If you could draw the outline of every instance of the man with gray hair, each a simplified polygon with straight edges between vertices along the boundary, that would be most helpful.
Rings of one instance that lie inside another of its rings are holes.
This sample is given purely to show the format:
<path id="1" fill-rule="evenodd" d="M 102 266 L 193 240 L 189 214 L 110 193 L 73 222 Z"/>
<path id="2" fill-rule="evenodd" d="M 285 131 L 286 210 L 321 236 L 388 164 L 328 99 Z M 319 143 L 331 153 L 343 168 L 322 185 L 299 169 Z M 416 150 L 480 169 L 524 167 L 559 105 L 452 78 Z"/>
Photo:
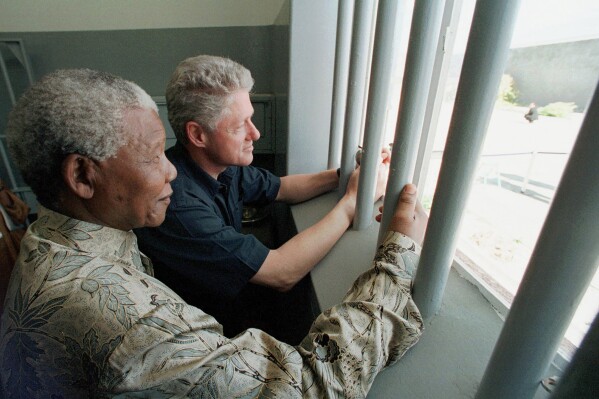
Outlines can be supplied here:
<path id="1" fill-rule="evenodd" d="M 242 233 L 242 213 L 244 205 L 262 206 L 278 201 L 292 204 L 301 202 L 337 188 L 340 179 L 335 169 L 316 173 L 278 177 L 266 170 L 252 166 L 254 142 L 260 138 L 260 133 L 252 122 L 253 108 L 249 97 L 254 82 L 249 70 L 230 59 L 215 56 L 201 55 L 183 60 L 176 68 L 167 86 L 166 95 L 169 120 L 177 138 L 177 144 L 167 151 L 167 156 L 178 170 L 178 177 L 173 183 L 174 194 L 164 223 L 159 228 L 147 228 L 136 231 L 142 251 L 148 255 L 157 266 L 157 276 L 178 292 L 186 301 L 207 311 L 223 324 L 225 335 L 231 337 L 250 327 L 260 328 L 290 343 L 298 343 L 305 334 L 317 312 L 305 315 L 311 308 L 309 298 L 294 291 L 286 295 L 298 282 L 309 289 L 309 281 L 304 278 L 316 264 L 326 255 L 351 224 L 356 201 L 352 194 L 344 196 L 328 214 L 316 224 L 294 236 L 277 248 L 269 248 L 252 235 Z M 383 195 L 388 175 L 388 153 L 383 153 L 374 201 Z"/>
<path id="2" fill-rule="evenodd" d="M 320 315 L 301 345 L 294 348 L 258 330 L 249 330 L 231 340 L 223 337 L 221 326 L 213 317 L 187 303 L 152 275 L 152 262 L 138 250 L 133 228 L 158 225 L 163 221 L 176 171 L 164 155 L 165 133 L 151 98 L 135 84 L 109 74 L 88 70 L 63 70 L 52 73 L 34 84 L 19 100 L 9 116 L 7 134 L 11 152 L 24 177 L 40 201 L 37 220 L 28 227 L 10 281 L 0 328 L 0 396 L 8 398 L 194 398 L 273 397 L 290 398 L 365 397 L 378 371 L 400 358 L 418 339 L 422 331 L 422 319 L 409 293 L 411 279 L 427 219 L 422 207 L 417 203 L 415 186 L 405 186 L 386 237 L 371 268 L 357 280 L 342 303 Z M 350 179 L 348 191 L 355 195 L 359 175 L 356 171 Z"/>

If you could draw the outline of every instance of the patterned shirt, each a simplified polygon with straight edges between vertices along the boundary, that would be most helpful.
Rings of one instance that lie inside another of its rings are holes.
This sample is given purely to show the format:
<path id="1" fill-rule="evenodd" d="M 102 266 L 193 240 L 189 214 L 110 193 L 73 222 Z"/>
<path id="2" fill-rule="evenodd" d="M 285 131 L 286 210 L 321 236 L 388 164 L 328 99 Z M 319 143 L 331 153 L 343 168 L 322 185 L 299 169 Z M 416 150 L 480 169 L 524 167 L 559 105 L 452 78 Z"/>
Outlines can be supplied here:
<path id="1" fill-rule="evenodd" d="M 150 261 L 139 252 L 134 234 L 73 219 L 40 206 L 39 219 L 29 227 L 10 281 L 0 332 L 1 385 L 6 397 L 82 398 L 89 397 L 131 398 L 138 397 L 165 398 L 224 398 L 279 397 L 284 398 L 365 397 L 378 371 L 401 357 L 418 340 L 423 328 L 421 316 L 410 295 L 411 276 L 417 263 L 419 249 L 412 240 L 398 233 L 390 233 L 378 251 L 372 267 L 359 277 L 342 302 L 320 315 L 301 344 L 295 347 L 280 342 L 260 330 L 250 329 L 232 339 L 225 338 L 216 320 L 201 310 L 186 304 L 178 295 L 153 277 Z"/>

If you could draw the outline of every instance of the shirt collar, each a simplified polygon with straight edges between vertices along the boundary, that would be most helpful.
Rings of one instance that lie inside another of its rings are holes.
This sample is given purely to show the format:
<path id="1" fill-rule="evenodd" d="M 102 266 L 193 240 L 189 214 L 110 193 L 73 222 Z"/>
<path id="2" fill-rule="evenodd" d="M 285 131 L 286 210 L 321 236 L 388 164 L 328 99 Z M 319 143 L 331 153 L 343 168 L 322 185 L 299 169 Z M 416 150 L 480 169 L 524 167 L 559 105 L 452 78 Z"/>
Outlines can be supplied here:
<path id="1" fill-rule="evenodd" d="M 202 183 L 202 186 L 206 188 L 208 192 L 213 198 L 220 192 L 222 184 L 229 187 L 238 167 L 232 166 L 227 167 L 224 171 L 219 174 L 218 179 L 215 179 L 194 162 L 185 146 L 178 142 L 169 151 L 171 156 L 169 157 L 171 162 L 180 164 L 175 166 L 177 167 L 179 174 L 182 171 L 192 178 L 192 180 Z"/>
<path id="2" fill-rule="evenodd" d="M 43 238 L 78 251 L 87 252 L 128 265 L 148 274 L 152 274 L 151 266 L 147 258 L 139 252 L 136 235 L 131 231 L 125 231 L 79 220 L 48 209 L 40 205 L 38 211 L 38 219 L 31 227 L 37 235 Z"/>

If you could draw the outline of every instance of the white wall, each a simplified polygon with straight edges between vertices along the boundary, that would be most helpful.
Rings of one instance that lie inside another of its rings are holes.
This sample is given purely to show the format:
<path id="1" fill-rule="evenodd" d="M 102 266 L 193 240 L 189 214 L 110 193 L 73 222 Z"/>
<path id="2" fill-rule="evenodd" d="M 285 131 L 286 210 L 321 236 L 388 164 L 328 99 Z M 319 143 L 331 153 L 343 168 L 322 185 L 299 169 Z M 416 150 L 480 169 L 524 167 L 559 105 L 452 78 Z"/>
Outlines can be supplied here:
<path id="1" fill-rule="evenodd" d="M 273 25 L 280 13 L 282 6 L 287 0 L 109 0 L 0 0 L 0 32 L 88 31 L 103 30 L 148 29 L 202 27 L 259 26 Z"/>
<path id="2" fill-rule="evenodd" d="M 290 41 L 289 106 L 288 162 L 287 167 L 289 174 L 317 172 L 327 168 L 331 110 L 337 12 L 337 1 L 307 0 L 291 1 Z"/>

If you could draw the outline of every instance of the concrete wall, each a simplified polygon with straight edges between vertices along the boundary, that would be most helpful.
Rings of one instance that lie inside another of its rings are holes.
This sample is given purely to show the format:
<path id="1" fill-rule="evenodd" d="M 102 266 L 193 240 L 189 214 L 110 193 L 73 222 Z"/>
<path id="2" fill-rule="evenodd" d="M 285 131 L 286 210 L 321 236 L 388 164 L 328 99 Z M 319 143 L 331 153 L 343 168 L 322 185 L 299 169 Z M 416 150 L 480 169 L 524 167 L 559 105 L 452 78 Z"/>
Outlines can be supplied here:
<path id="1" fill-rule="evenodd" d="M 327 165 L 332 96 L 336 27 L 337 1 L 303 0 L 291 2 L 290 43 L 289 114 L 288 157 L 287 165 L 289 173 L 307 173 L 320 171 L 326 169 Z"/>
<path id="2" fill-rule="evenodd" d="M 178 0 L 174 1 L 154 0 L 129 0 L 125 1 L 107 0 L 58 0 L 54 1 L 36 0 L 2 0 L 2 11 L 0 15 L 0 32 L 89 31 L 94 30 L 153 29 L 246 26 L 263 26 L 272 25 L 280 16 L 279 12 L 286 0 Z"/>
<path id="3" fill-rule="evenodd" d="M 136 82 L 152 96 L 163 96 L 167 80 L 178 62 L 185 58 L 203 53 L 229 57 L 241 63 L 250 69 L 256 81 L 254 93 L 275 93 L 276 111 L 284 116 L 274 118 L 285 123 L 289 56 L 289 0 L 179 0 L 175 3 L 161 0 L 129 0 L 125 3 L 111 0 L 62 0 L 56 3 L 37 0 L 3 0 L 0 15 L 0 39 L 23 39 L 36 79 L 58 68 L 89 68 L 107 71 Z M 5 58 L 17 96 L 28 86 L 27 78 L 19 64 L 5 47 L 0 44 L 0 50 Z M 11 106 L 4 80 L 0 78 L 0 137 L 4 132 L 7 116 Z M 281 129 L 280 138 L 277 142 L 277 149 L 282 152 L 286 142 L 286 129 Z M 0 159 L 0 178 L 9 182 L 4 162 Z M 18 185 L 24 184 L 17 175 Z M 276 127 L 286 126 L 277 122 Z"/>
<path id="4" fill-rule="evenodd" d="M 251 70 L 256 82 L 255 92 L 272 92 L 272 26 L 260 27 L 228 27 L 94 31 L 0 33 L 0 38 L 12 38 L 17 37 L 23 40 L 33 68 L 34 76 L 38 78 L 58 68 L 92 68 L 110 72 L 136 82 L 152 96 L 164 95 L 166 84 L 175 66 L 185 58 L 200 54 L 210 54 L 230 57 L 243 64 Z"/>
<path id="5" fill-rule="evenodd" d="M 275 106 L 276 110 L 275 129 L 276 135 L 275 140 L 275 173 L 279 175 L 287 175 L 287 156 L 288 138 L 289 134 L 288 129 L 288 103 L 289 81 L 290 25 L 290 0 L 286 0 L 281 9 L 280 14 L 276 20 L 273 29 L 273 63 L 273 89 L 275 96 Z"/>
<path id="6" fill-rule="evenodd" d="M 505 72 L 514 78 L 516 87 L 520 94 L 518 100 L 519 104 L 527 104 L 534 101 L 540 107 L 552 102 L 574 102 L 577 106 L 577 112 L 585 111 L 599 77 L 599 39 L 581 41 L 512 49 Z"/>
<path id="7" fill-rule="evenodd" d="M 39 32 L 0 33 L 0 38 L 18 38 L 23 39 L 36 79 L 58 68 L 90 68 L 110 72 L 136 82 L 152 96 L 163 96 L 167 82 L 176 65 L 185 58 L 200 54 L 211 54 L 229 57 L 241 63 L 251 70 L 256 82 L 254 93 L 274 93 L 276 84 L 278 91 L 285 91 L 286 71 L 281 65 L 288 65 L 287 45 L 278 43 L 279 39 L 288 41 L 284 33 L 288 26 L 284 25 L 270 26 L 129 30 L 107 31 Z M 27 85 L 27 80 L 15 58 L 11 58 L 8 52 L 3 51 L 18 96 Z M 8 113 L 11 107 L 3 79 L 0 79 L 0 131 L 4 133 Z M 0 178 L 9 182 L 4 165 L 0 161 Z M 273 73 L 275 63 L 280 67 L 275 81 Z"/>

